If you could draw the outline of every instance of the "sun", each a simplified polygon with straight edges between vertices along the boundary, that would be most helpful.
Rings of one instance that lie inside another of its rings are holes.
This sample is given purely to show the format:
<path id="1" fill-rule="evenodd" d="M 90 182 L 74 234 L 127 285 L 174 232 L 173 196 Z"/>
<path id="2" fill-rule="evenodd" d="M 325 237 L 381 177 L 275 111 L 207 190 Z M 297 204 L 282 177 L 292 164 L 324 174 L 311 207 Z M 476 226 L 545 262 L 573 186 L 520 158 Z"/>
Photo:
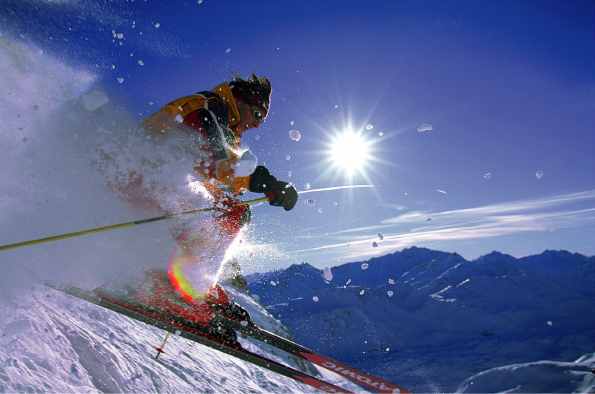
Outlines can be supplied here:
<path id="1" fill-rule="evenodd" d="M 331 138 L 330 151 L 330 160 L 332 165 L 337 168 L 345 171 L 348 176 L 352 176 L 356 172 L 362 172 L 370 159 L 369 151 L 370 143 L 361 133 L 357 133 L 349 129 L 335 135 Z"/>

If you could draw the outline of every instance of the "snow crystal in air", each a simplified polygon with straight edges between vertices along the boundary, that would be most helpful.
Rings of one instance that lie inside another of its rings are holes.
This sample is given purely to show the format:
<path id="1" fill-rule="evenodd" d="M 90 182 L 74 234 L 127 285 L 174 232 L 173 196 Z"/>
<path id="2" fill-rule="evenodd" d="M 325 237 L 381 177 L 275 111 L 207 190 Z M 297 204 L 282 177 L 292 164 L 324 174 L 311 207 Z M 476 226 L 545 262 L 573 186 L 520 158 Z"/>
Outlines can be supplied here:
<path id="1" fill-rule="evenodd" d="M 259 135 L 256 135 L 255 138 L 257 141 L 259 139 Z"/>
<path id="2" fill-rule="evenodd" d="M 115 36 L 119 39 L 122 39 L 123 38 L 123 34 L 121 33 L 119 33 Z"/>
<path id="3" fill-rule="evenodd" d="M 390 284 L 394 285 L 395 283 L 396 282 L 392 279 L 390 279 L 388 280 L 389 284 Z"/>
<path id="4" fill-rule="evenodd" d="M 364 294 L 365 290 L 360 290 L 362 291 L 358 294 L 363 295 Z"/>
<path id="5" fill-rule="evenodd" d="M 119 83 L 123 83 L 124 79 L 120 77 L 121 78 L 117 78 L 117 79 Z"/>
<path id="6" fill-rule="evenodd" d="M 536 175 L 537 178 L 540 179 L 543 177 L 543 170 L 542 172 L 541 170 L 537 172 Z"/>
<path id="7" fill-rule="evenodd" d="M 336 206 L 338 205 L 337 202 L 334 202 L 333 205 Z"/>
<path id="8" fill-rule="evenodd" d="M 198 0 L 198 4 L 202 4 L 202 1 L 204 0 Z"/>
<path id="9" fill-rule="evenodd" d="M 311 187 L 312 186 L 308 183 L 307 182 L 304 186 L 305 191 L 306 190 L 309 190 Z"/>
<path id="10" fill-rule="evenodd" d="M 377 237 L 378 236 L 380 240 L 383 240 L 383 236 L 384 238 L 383 234 L 379 233 L 377 233 Z"/>
<path id="11" fill-rule="evenodd" d="M 392 297 L 393 295 L 393 291 L 388 291 L 387 293 L 389 297 Z"/>
<path id="12" fill-rule="evenodd" d="M 316 296 L 313 296 L 313 300 L 314 302 L 318 302 L 319 300 L 320 299 Z"/>
<path id="13" fill-rule="evenodd" d="M 304 204 L 305 204 L 309 206 L 314 206 L 315 204 L 315 199 L 309 199 L 304 202 Z"/>
<path id="14" fill-rule="evenodd" d="M 345 285 L 349 285 L 351 283 L 351 279 L 349 279 L 346 283 Z"/>
<path id="15" fill-rule="evenodd" d="M 378 134 L 379 136 L 383 136 L 383 132 L 379 132 Z"/>
<path id="16" fill-rule="evenodd" d="M 138 60 L 138 64 L 142 66 L 144 65 L 144 62 L 142 60 Z"/>
<path id="17" fill-rule="evenodd" d="M 361 269 L 364 270 L 368 269 L 369 268 L 369 264 L 368 263 L 365 263 L 361 264 Z"/>
<path id="18" fill-rule="evenodd" d="M 378 246 L 377 242 L 373 242 L 372 246 L 374 247 L 378 247 Z"/>
<path id="19" fill-rule="evenodd" d="M 491 177 L 491 173 L 488 173 L 484 175 L 484 178 L 489 179 Z"/>
<path id="20" fill-rule="evenodd" d="M 320 213 L 322 213 L 322 208 L 321 208 L 317 211 Z"/>
<path id="21" fill-rule="evenodd" d="M 374 126 L 370 124 L 369 123 L 366 127 L 367 130 L 371 130 L 373 127 Z"/>
<path id="22" fill-rule="evenodd" d="M 333 277 L 332 272 L 331 274 L 331 269 L 329 267 L 325 267 L 324 270 L 324 277 L 327 281 L 331 281 Z"/>
<path id="23" fill-rule="evenodd" d="M 88 92 L 85 92 L 82 96 L 83 105 L 86 110 L 90 112 L 95 110 L 109 102 L 109 99 L 103 92 L 96 90 Z"/>
<path id="24" fill-rule="evenodd" d="M 227 48 L 225 52 L 228 53 L 232 52 L 231 51 L 231 48 Z"/>
<path id="25" fill-rule="evenodd" d="M 299 141 L 301 137 L 301 135 L 299 131 L 295 130 L 290 130 L 292 131 L 289 131 L 290 138 L 295 141 Z"/>
<path id="26" fill-rule="evenodd" d="M 286 158 L 286 160 L 290 160 L 290 155 L 287 155 Z"/>
<path id="27" fill-rule="evenodd" d="M 435 190 L 438 192 L 443 194 L 447 194 L 447 192 L 442 190 Z"/>
<path id="28" fill-rule="evenodd" d="M 416 129 L 420 132 L 433 130 L 433 126 L 430 124 L 422 124 L 421 126 Z"/>
<path id="29" fill-rule="evenodd" d="M 553 325 L 553 322 L 552 321 L 548 321 L 547 324 L 551 326 Z"/>
<path id="30" fill-rule="evenodd" d="M 244 320 L 240 322 L 241 325 L 245 327 L 248 325 L 248 322 Z"/>
<path id="31" fill-rule="evenodd" d="M 428 222 L 429 222 L 433 219 L 430 217 L 425 220 Z"/>
<path id="32" fill-rule="evenodd" d="M 160 23 L 156 23 L 155 26 L 157 28 L 161 27 L 160 26 Z"/>
<path id="33" fill-rule="evenodd" d="M 175 118 L 174 118 L 177 122 L 182 123 L 184 119 L 183 118 L 180 114 L 176 114 Z"/>
<path id="34" fill-rule="evenodd" d="M 338 105 L 335 105 L 335 108 L 338 108 Z"/>
<path id="35" fill-rule="evenodd" d="M 293 126 L 294 125 L 294 121 L 291 121 L 290 124 L 291 125 Z"/>
<path id="36" fill-rule="evenodd" d="M 273 281 L 269 282 L 272 284 L 270 285 L 276 286 L 276 283 Z"/>

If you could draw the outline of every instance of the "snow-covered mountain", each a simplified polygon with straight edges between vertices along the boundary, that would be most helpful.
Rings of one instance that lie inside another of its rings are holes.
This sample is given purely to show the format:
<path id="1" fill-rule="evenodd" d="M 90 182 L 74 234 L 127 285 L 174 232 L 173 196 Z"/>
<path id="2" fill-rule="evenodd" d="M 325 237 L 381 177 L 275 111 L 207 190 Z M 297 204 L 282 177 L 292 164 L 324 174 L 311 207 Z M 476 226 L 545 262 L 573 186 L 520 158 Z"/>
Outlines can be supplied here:
<path id="1" fill-rule="evenodd" d="M 595 258 L 561 251 L 547 251 L 542 254 L 519 259 L 496 252 L 468 262 L 459 255 L 417 248 L 412 248 L 364 262 L 344 264 L 330 269 L 333 278 L 308 264 L 294 265 L 285 270 L 248 278 L 251 292 L 257 295 L 270 312 L 289 328 L 297 342 L 345 363 L 416 392 L 453 391 L 464 381 L 460 389 L 493 391 L 515 389 L 514 379 L 500 377 L 517 373 L 524 377 L 524 369 L 537 380 L 539 373 L 550 374 L 552 369 L 543 365 L 523 368 L 502 366 L 548 360 L 572 362 L 595 350 Z M 550 387 L 553 392 L 577 390 L 589 378 L 588 367 L 582 366 L 587 375 L 567 375 L 564 385 L 557 384 Z M 516 390 L 547 391 L 548 385 L 528 384 Z M 465 380 L 474 374 L 474 384 Z M 495 380 L 485 376 L 499 376 Z"/>

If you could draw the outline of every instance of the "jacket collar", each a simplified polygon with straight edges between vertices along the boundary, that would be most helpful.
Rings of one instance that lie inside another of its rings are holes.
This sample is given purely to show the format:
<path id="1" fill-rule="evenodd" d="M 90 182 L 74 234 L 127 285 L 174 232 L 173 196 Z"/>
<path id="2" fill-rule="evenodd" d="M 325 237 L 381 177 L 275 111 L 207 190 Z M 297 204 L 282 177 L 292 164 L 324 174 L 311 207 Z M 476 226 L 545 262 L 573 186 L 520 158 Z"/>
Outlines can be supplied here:
<path id="1" fill-rule="evenodd" d="M 230 87 L 228 83 L 222 83 L 212 90 L 212 92 L 218 95 L 221 99 L 227 109 L 227 113 L 229 122 L 229 128 L 233 130 L 233 127 L 240 123 L 240 116 Z"/>

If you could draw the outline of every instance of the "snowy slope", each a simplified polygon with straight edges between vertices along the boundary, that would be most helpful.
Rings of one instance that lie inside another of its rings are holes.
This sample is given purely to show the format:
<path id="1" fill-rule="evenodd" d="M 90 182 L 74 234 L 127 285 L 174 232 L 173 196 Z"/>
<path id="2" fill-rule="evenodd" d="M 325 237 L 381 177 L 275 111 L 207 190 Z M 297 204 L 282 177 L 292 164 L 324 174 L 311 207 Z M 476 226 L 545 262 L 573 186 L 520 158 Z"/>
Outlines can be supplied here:
<path id="1" fill-rule="evenodd" d="M 0 392 L 250 392 L 254 393 L 285 392 L 313 392 L 312 388 L 173 335 L 167 341 L 164 354 L 155 361 L 155 347 L 160 346 L 165 336 L 165 332 L 107 310 L 44 287 L 33 289 L 17 301 L 0 304 L 0 312 L 6 321 L 0 328 Z M 247 307 L 258 323 L 286 337 L 288 332 L 256 303 L 244 294 L 234 291 L 234 296 Z M 318 371 L 264 346 L 260 347 L 249 341 L 240 339 L 243 347 L 315 375 Z M 347 387 L 356 387 L 337 376 L 326 373 L 326 378 Z"/>
<path id="2" fill-rule="evenodd" d="M 470 262 L 458 255 L 417 248 L 413 248 L 365 262 L 345 264 L 331 269 L 332 281 L 325 281 L 322 272 L 307 264 L 295 265 L 283 271 L 262 275 L 248 286 L 271 312 L 288 327 L 298 342 L 365 371 L 418 392 L 452 391 L 468 377 L 486 370 L 507 365 L 545 360 L 571 362 L 595 350 L 595 259 L 576 254 L 548 251 L 541 255 L 518 259 L 495 252 Z"/>

